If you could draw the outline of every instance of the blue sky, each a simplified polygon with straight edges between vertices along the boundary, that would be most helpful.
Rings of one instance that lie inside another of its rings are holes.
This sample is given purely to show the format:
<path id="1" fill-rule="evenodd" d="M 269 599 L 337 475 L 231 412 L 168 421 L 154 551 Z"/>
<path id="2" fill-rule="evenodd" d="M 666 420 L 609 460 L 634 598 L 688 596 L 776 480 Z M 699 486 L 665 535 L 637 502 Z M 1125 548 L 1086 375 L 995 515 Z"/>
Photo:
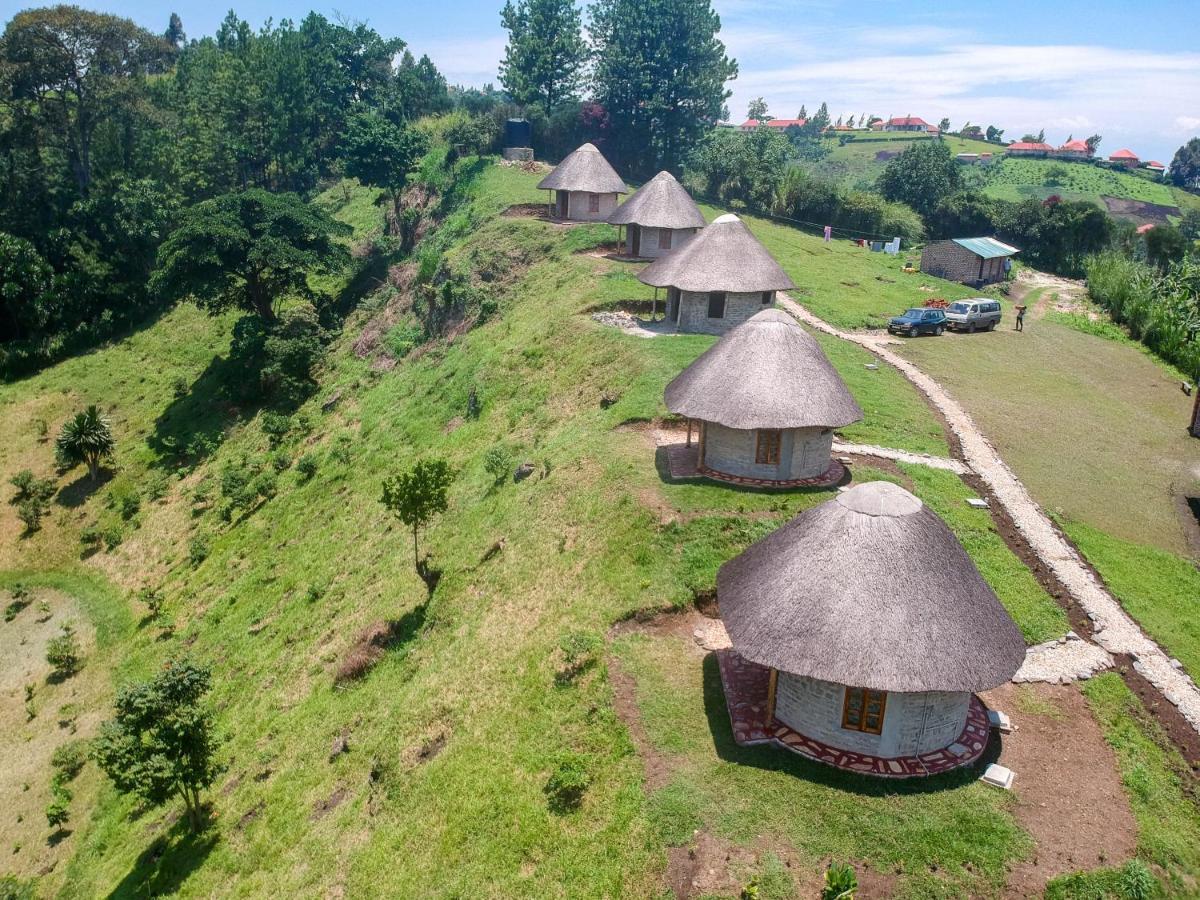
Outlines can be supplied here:
<path id="1" fill-rule="evenodd" d="M 1050 141 L 1102 133 L 1102 154 L 1127 146 L 1143 157 L 1169 162 L 1177 146 L 1200 133 L 1200 13 L 1195 0 L 1143 0 L 1137 3 L 1102 0 L 1008 0 L 1004 2 L 919 3 L 878 0 L 791 2 L 784 0 L 713 0 L 723 22 L 722 36 L 741 69 L 729 103 L 733 119 L 742 119 L 749 99 L 764 95 L 773 115 L 793 117 L 803 102 L 812 111 L 824 99 L 833 114 L 919 115 L 934 123 L 946 115 L 957 129 L 965 120 L 1004 127 L 1008 138 L 1044 128 Z M 256 27 L 268 18 L 300 18 L 311 8 L 326 15 L 366 21 L 382 33 L 403 37 L 417 53 L 427 52 L 452 81 L 476 85 L 494 81 L 505 38 L 499 22 L 500 0 L 456 0 L 440 3 L 304 0 L 248 0 L 233 7 Z M 180 13 L 189 36 L 211 35 L 229 7 L 229 0 L 77 0 L 81 5 L 129 16 L 147 27 L 162 31 L 171 10 Z M 0 0 L 4 20 L 20 6 Z"/>

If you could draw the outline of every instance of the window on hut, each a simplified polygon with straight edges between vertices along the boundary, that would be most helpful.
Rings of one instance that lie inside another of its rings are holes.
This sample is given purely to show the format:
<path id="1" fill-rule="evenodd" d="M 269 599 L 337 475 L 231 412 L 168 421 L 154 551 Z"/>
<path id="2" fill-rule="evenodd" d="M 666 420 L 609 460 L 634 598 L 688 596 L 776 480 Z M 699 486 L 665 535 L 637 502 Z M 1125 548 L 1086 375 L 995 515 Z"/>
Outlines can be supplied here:
<path id="1" fill-rule="evenodd" d="M 658 248 L 661 250 L 668 250 L 672 248 L 672 239 L 673 233 L 671 229 L 667 228 L 660 228 L 658 232 Z"/>
<path id="2" fill-rule="evenodd" d="M 886 706 L 886 692 L 848 686 L 845 690 L 842 723 L 844 729 L 873 734 L 881 734 Z"/>
<path id="3" fill-rule="evenodd" d="M 773 298 L 773 292 L 769 291 L 763 291 L 761 298 L 761 302 L 764 306 L 768 305 L 772 302 Z"/>
<path id="4" fill-rule="evenodd" d="M 600 210 L 600 198 L 599 194 L 593 193 L 589 193 L 588 197 L 589 209 L 589 213 L 598 213 Z"/>
<path id="5" fill-rule="evenodd" d="M 758 430 L 756 434 L 756 463 L 774 465 L 779 463 L 780 454 L 781 430 Z"/>
<path id="6" fill-rule="evenodd" d="M 726 292 L 710 292 L 708 299 L 708 318 L 714 318 L 719 319 L 725 317 L 726 296 Z"/>

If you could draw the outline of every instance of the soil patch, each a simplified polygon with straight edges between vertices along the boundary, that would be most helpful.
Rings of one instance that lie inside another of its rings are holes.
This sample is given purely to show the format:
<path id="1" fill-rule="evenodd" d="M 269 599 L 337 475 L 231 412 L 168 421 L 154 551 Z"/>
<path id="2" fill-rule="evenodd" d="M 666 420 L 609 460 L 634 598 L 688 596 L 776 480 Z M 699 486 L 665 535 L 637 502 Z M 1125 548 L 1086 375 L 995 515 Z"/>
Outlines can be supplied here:
<path id="1" fill-rule="evenodd" d="M 1137 826 L 1121 783 L 1115 758 L 1078 687 L 1041 684 L 1019 685 L 1008 684 L 982 695 L 989 706 L 1008 711 L 1017 728 L 1003 739 L 999 763 L 1015 771 L 1016 818 L 1036 843 L 1032 858 L 1016 865 L 1010 873 L 1006 894 L 1011 897 L 1042 897 L 1047 882 L 1058 875 L 1105 866 L 1118 866 L 1135 854 L 1137 843 Z"/>
<path id="2" fill-rule="evenodd" d="M 625 724 L 643 765 L 646 794 L 662 789 L 670 780 L 673 769 L 668 757 L 655 749 L 647 736 L 636 700 L 636 688 L 634 680 L 623 668 L 618 660 L 610 655 L 607 660 L 609 681 L 613 691 L 613 704 L 616 713 Z"/>
<path id="3" fill-rule="evenodd" d="M 1101 198 L 1110 214 L 1116 217 L 1133 221 L 1139 224 L 1147 224 L 1164 225 L 1169 224 L 1169 216 L 1179 216 L 1181 210 L 1177 207 L 1151 203 L 1144 201 L 1108 196 L 1102 196 Z"/>
<path id="4" fill-rule="evenodd" d="M 310 821 L 318 821 L 324 817 L 342 803 L 346 797 L 348 792 L 345 787 L 339 787 L 327 798 L 317 803 L 310 817 Z"/>

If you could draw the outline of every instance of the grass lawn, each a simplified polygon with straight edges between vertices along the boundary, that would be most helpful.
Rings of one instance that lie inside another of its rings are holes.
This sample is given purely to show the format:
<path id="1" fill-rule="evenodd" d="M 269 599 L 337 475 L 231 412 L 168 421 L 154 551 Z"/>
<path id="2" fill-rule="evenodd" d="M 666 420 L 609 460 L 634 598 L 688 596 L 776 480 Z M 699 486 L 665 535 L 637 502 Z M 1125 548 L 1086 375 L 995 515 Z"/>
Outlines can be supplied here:
<path id="1" fill-rule="evenodd" d="M 867 783 L 779 755 L 732 749 L 712 670 L 683 639 L 662 648 L 634 635 L 620 640 L 615 651 L 634 673 L 647 734 L 678 765 L 667 787 L 646 796 L 642 761 L 616 708 L 608 670 L 597 648 L 612 624 L 638 610 L 688 607 L 697 591 L 711 590 L 719 564 L 832 490 L 772 494 L 661 480 L 650 441 L 636 423 L 662 414 L 661 389 L 710 339 L 698 337 L 639 339 L 596 324 L 586 313 L 597 305 L 646 296 L 623 265 L 576 252 L 606 235 L 603 229 L 567 229 L 494 214 L 531 194 L 537 176 L 489 165 L 438 251 L 487 261 L 506 279 L 489 322 L 382 369 L 350 351 L 375 303 L 364 304 L 331 349 L 317 394 L 300 409 L 270 459 L 281 464 L 276 494 L 227 523 L 216 512 L 222 474 L 271 453 L 260 415 L 218 404 L 215 382 L 240 376 L 219 366 L 231 323 L 183 307 L 124 342 L 0 388 L 0 478 L 25 465 L 48 472 L 51 453 L 29 422 L 40 409 L 54 431 L 71 408 L 94 397 L 114 408 L 121 474 L 143 498 L 114 545 L 79 563 L 78 531 L 97 518 L 113 522 L 106 487 L 71 501 L 43 531 L 15 544 L 1 566 L 53 579 L 81 568 L 136 621 L 144 612 L 132 594 L 145 584 L 163 589 L 168 627 L 147 624 L 128 633 L 104 669 L 118 679 L 150 672 L 169 656 L 185 654 L 215 667 L 212 695 L 227 769 L 209 794 L 214 825 L 202 836 L 187 835 L 168 807 L 144 809 L 102 785 L 92 807 L 74 810 L 72 856 L 43 879 L 42 892 L 68 897 L 155 895 L 660 896 L 668 852 L 701 826 L 737 844 L 769 829 L 760 880 L 779 896 L 810 887 L 829 855 L 868 863 L 895 881 L 899 896 L 989 895 L 1000 890 L 1006 864 L 1033 850 L 1009 811 L 1010 796 L 958 775 L 926 786 Z M 965 486 L 955 476 L 907 466 L 900 470 L 917 494 L 945 516 L 1031 641 L 1062 633 L 1063 615 L 1004 545 L 985 514 L 964 507 Z M 945 453 L 937 422 L 896 372 L 865 370 L 863 353 L 821 339 L 869 413 L 854 438 Z M 420 538 L 444 573 L 432 602 L 412 569 L 410 536 L 378 503 L 381 480 L 423 456 L 445 457 L 456 471 L 448 508 Z M 158 484 L 160 457 L 146 439 L 161 427 L 178 434 L 192 419 L 220 434 L 193 471 Z M 333 675 L 362 628 L 391 620 L 396 638 L 368 677 L 337 687 Z M 552 775 L 580 769 L 587 784 L 578 807 L 550 803 Z M 484 457 L 497 446 L 535 471 L 519 484 L 486 473 Z M 340 205 L 362 238 L 375 229 L 364 197 Z M 585 647 L 577 676 L 561 677 L 571 647 Z M 292 466 L 303 453 L 317 460 L 308 479 Z M 28 840 L 45 840 L 42 826 L 31 822 Z M 778 861 L 801 860 L 798 877 Z M 350 750 L 329 755 L 339 735 Z M 466 417 L 471 393 L 481 412 Z"/>
<path id="2" fill-rule="evenodd" d="M 1099 167 L 1091 164 L 1019 157 L 1004 157 L 985 169 L 983 189 L 988 195 L 1005 200 L 1043 199 L 1055 193 L 1068 200 L 1083 199 L 1103 206 L 1103 195 L 1173 207 L 1179 204 L 1176 192 L 1170 185 L 1150 180 L 1135 174 Z"/>
<path id="3" fill-rule="evenodd" d="M 922 143 L 933 139 L 896 133 L 856 134 L 855 139 L 839 147 L 836 138 L 826 141 L 831 150 L 829 155 L 816 163 L 802 162 L 801 166 L 820 176 L 837 181 L 848 187 L 859 189 L 869 189 L 887 165 L 887 160 L 876 159 L 878 153 L 899 153 L 916 143 Z M 1001 153 L 1004 149 L 996 144 L 948 136 L 943 139 L 953 153 Z"/>

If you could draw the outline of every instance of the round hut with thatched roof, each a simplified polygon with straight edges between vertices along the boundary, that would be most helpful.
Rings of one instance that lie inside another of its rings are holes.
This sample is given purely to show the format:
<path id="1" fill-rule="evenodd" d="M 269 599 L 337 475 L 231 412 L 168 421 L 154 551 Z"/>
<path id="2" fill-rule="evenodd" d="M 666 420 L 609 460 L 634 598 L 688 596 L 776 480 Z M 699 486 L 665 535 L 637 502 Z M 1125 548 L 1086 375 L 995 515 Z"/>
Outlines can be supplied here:
<path id="1" fill-rule="evenodd" d="M 551 207 L 552 216 L 571 221 L 606 221 L 616 208 L 621 194 L 628 193 L 628 188 L 621 178 L 593 144 L 586 143 L 567 156 L 538 184 L 538 188 L 554 192 Z"/>
<path id="2" fill-rule="evenodd" d="M 609 223 L 619 226 L 626 226 L 623 248 L 625 255 L 634 258 L 657 258 L 681 246 L 706 224 L 705 218 L 688 193 L 668 171 L 662 171 L 631 195 L 608 219 Z"/>
<path id="3" fill-rule="evenodd" d="M 638 279 L 648 285 L 667 288 L 667 319 L 678 331 L 721 334 L 747 320 L 757 312 L 773 305 L 776 291 L 794 288 L 793 282 L 737 215 L 726 214 L 717 218 L 683 246 L 650 264 L 639 273 Z"/>
<path id="4" fill-rule="evenodd" d="M 1009 682 L 1024 660 L 1025 646 L 1021 633 L 956 538 L 937 515 L 909 492 L 889 482 L 868 482 L 806 511 L 723 566 L 717 575 L 718 604 L 733 646 L 720 663 L 737 739 L 745 744 L 773 741 L 822 762 L 870 774 L 897 777 L 931 774 L 973 762 L 983 753 L 989 734 L 987 711 L 975 693 Z M 745 702 L 758 684 L 762 705 Z"/>
<path id="5" fill-rule="evenodd" d="M 814 338 L 785 312 L 767 308 L 724 335 L 667 386 L 664 397 L 669 411 L 689 418 L 689 444 L 692 420 L 699 421 L 698 473 L 714 478 L 763 486 L 789 487 L 798 485 L 837 482 L 844 471 L 831 457 L 833 430 L 863 419 L 862 411 Z"/>

